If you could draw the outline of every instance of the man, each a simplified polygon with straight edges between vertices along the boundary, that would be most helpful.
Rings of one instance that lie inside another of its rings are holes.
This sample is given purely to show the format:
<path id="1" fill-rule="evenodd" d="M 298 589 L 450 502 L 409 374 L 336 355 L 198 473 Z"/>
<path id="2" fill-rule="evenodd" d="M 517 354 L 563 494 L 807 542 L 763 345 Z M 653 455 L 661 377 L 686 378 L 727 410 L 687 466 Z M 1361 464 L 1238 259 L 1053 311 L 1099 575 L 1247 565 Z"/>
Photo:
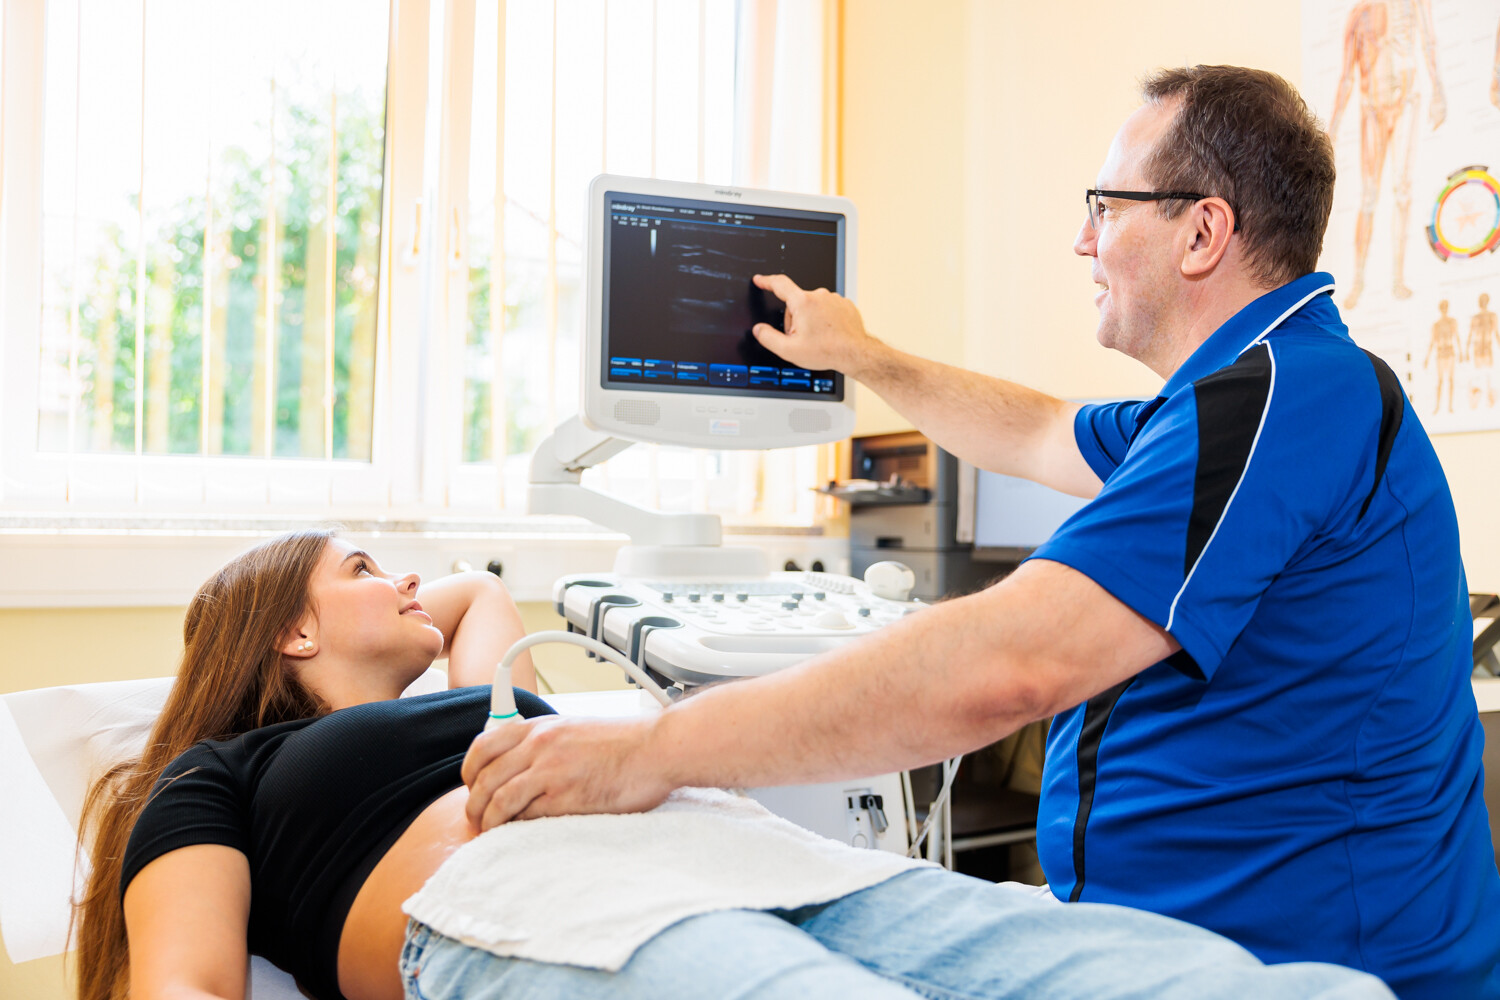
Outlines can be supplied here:
<path id="1" fill-rule="evenodd" d="M 1145 402 L 1082 407 L 1009 383 L 908 356 L 867 336 L 852 304 L 825 291 L 803 292 L 782 276 L 757 279 L 788 301 L 786 333 L 757 327 L 761 342 L 800 367 L 840 369 L 868 385 L 942 445 L 977 465 L 1094 498 L 1012 575 L 986 591 L 925 609 L 863 640 L 775 675 L 708 689 L 648 721 L 522 723 L 476 739 L 465 766 L 471 820 L 482 826 L 555 813 L 649 809 L 678 785 L 754 786 L 819 782 L 908 768 L 983 746 L 1034 719 L 1053 716 L 1037 835 L 1042 864 L 1057 898 L 1126 904 L 1189 920 L 1238 940 L 1265 961 L 1324 960 L 1374 971 L 1406 997 L 1500 996 L 1500 888 L 1481 793 L 1481 737 L 1468 678 L 1471 638 L 1454 511 L 1436 456 L 1390 369 L 1352 344 L 1337 314 L 1330 276 L 1313 273 L 1333 195 L 1332 145 L 1294 90 L 1275 75 L 1226 66 L 1158 72 L 1110 147 L 1074 249 L 1090 261 L 1099 290 L 1099 342 L 1144 362 L 1167 381 L 1159 397 Z"/>

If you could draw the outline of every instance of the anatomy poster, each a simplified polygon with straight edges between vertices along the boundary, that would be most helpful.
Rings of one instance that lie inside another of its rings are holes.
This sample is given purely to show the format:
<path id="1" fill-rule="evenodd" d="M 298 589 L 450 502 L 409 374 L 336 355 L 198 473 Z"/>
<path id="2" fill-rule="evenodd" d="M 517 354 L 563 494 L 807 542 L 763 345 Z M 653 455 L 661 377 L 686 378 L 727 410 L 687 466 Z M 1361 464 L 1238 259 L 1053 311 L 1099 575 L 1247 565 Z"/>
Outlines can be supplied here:
<path id="1" fill-rule="evenodd" d="M 1339 176 L 1321 264 L 1337 281 L 1336 298 L 1355 341 L 1384 358 L 1401 377 L 1427 431 L 1437 433 L 1500 428 L 1500 251 L 1500 0 L 1304 0 L 1302 92 L 1333 134 Z"/>

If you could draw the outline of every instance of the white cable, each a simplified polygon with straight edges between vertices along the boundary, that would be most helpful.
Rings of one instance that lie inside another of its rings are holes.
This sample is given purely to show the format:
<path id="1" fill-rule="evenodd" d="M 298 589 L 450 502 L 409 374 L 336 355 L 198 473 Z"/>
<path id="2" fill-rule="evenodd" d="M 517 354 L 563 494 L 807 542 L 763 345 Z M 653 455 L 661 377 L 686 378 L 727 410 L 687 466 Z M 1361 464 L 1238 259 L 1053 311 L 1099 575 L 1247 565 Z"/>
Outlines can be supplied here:
<path id="1" fill-rule="evenodd" d="M 512 687 L 510 681 L 512 663 L 519 654 L 534 646 L 552 642 L 562 642 L 578 645 L 621 667 L 625 673 L 664 706 L 672 705 L 672 698 L 638 666 L 616 650 L 604 643 L 580 634 L 554 630 L 534 633 L 520 639 L 508 649 L 497 666 L 492 691 L 491 717 L 486 724 L 486 731 L 495 727 L 505 718 L 515 713 Z"/>
<path id="2" fill-rule="evenodd" d="M 919 858 L 922 845 L 943 813 L 947 809 L 953 782 L 956 777 L 963 754 L 944 762 L 943 770 L 944 778 L 941 788 L 929 807 L 928 816 L 907 852 L 907 857 Z M 950 840 L 946 853 L 949 868 L 952 868 L 951 845 L 951 821 L 946 826 L 950 828 L 949 836 Z"/>

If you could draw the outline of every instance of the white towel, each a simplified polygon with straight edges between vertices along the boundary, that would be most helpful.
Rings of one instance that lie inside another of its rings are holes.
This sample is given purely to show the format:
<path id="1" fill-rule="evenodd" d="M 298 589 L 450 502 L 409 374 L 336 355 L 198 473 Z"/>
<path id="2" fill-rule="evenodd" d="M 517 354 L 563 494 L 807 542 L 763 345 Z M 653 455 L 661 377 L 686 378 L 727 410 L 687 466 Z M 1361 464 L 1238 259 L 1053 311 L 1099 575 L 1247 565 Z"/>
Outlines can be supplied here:
<path id="1" fill-rule="evenodd" d="M 783 909 L 830 901 L 929 863 L 878 850 L 860 850 L 819 836 L 776 816 L 752 800 L 709 789 L 681 789 L 655 810 L 642 814 L 566 816 L 503 824 L 458 849 L 403 907 L 404 912 L 442 934 L 497 955 L 615 971 L 656 934 L 690 916 L 727 909 Z"/>

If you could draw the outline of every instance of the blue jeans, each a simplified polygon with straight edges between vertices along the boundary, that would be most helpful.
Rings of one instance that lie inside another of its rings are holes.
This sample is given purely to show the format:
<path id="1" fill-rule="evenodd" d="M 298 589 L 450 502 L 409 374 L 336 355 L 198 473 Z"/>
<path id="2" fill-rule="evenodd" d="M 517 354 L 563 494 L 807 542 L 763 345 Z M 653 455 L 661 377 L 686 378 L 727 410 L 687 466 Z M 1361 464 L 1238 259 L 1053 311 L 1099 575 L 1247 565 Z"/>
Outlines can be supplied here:
<path id="1" fill-rule="evenodd" d="M 557 998 L 655 1000 L 795 997 L 876 1000 L 1003 998 L 1210 998 L 1253 997 L 1390 1000 L 1392 993 L 1375 977 L 1338 966 L 1310 962 L 1268 966 L 1229 940 L 1189 924 L 1129 908 L 1095 904 L 1056 905 L 945 870 L 918 869 L 830 903 L 786 911 L 723 910 L 683 920 L 643 945 L 618 973 L 498 957 L 442 936 L 416 921 L 411 923 L 400 964 L 408 1000 L 553 1000 Z"/>

